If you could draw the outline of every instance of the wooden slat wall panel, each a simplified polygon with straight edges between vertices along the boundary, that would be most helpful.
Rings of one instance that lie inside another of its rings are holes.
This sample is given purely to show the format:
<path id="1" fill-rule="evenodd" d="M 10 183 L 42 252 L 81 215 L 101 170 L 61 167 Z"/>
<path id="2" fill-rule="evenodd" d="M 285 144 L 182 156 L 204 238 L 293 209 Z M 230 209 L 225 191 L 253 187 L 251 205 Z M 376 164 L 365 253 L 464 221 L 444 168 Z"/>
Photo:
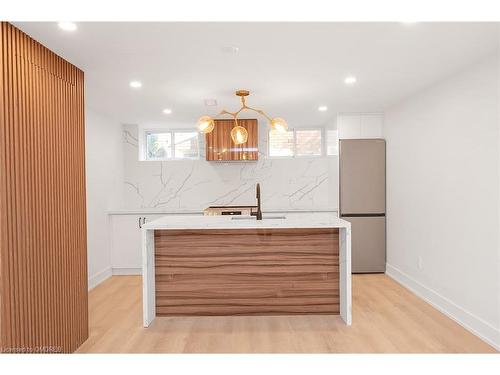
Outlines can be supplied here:
<path id="1" fill-rule="evenodd" d="M 206 134 L 206 160 L 211 161 L 254 161 L 258 160 L 258 121 L 255 119 L 238 119 L 238 124 L 243 127 L 248 131 L 248 141 L 240 145 L 236 145 L 232 140 L 230 133 L 234 125 L 234 119 L 224 119 L 222 120 L 215 120 L 215 126 L 212 132 Z"/>
<path id="2" fill-rule="evenodd" d="M 86 224 L 84 146 L 84 125 L 83 72 L 9 24 L 2 21 L 0 25 L 0 261 L 0 352 L 72 352 L 88 338 Z"/>
<path id="3" fill-rule="evenodd" d="M 155 269 L 156 311 L 158 316 L 179 315 L 196 315 L 301 314 L 310 313 L 339 314 L 339 242 L 338 229 L 313 229 L 254 229 L 232 230 L 155 230 Z"/>

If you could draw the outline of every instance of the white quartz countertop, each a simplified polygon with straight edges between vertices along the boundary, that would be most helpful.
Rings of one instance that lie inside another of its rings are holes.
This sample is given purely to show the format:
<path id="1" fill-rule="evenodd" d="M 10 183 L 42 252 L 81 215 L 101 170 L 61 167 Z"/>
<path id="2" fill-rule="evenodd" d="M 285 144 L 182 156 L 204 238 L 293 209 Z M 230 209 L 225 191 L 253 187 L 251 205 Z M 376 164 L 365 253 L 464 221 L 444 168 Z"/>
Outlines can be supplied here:
<path id="1" fill-rule="evenodd" d="M 255 217 L 241 216 L 214 216 L 178 215 L 167 215 L 147 223 L 141 227 L 146 230 L 163 229 L 234 229 L 273 228 L 350 228 L 350 223 L 341 219 L 334 213 L 307 213 L 284 213 L 283 214 L 271 213 L 263 213 L 263 220 L 256 221 Z M 284 219 L 276 218 L 285 216 Z M 243 220 L 239 218 L 248 218 Z"/>
<path id="2" fill-rule="evenodd" d="M 133 209 L 127 208 L 123 208 L 119 209 L 114 209 L 107 211 L 108 215 L 144 215 L 148 214 L 161 215 L 203 215 L 203 209 L 172 209 L 164 210 L 166 209 L 143 208 L 137 208 Z M 328 208 L 323 210 L 317 209 L 266 209 L 266 214 L 275 213 L 326 213 L 337 214 L 338 210 L 335 208 Z"/>

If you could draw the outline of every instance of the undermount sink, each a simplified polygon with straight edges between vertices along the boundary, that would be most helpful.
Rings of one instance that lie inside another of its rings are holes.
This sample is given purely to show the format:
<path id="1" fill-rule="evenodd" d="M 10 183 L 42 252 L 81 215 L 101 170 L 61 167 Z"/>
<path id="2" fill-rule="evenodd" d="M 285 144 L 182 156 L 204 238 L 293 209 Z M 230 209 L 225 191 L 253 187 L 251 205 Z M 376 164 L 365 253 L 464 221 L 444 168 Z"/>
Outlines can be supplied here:
<path id="1" fill-rule="evenodd" d="M 230 219 L 235 220 L 256 220 L 256 217 L 254 216 L 234 216 Z M 271 220 L 282 219 L 286 219 L 286 216 L 265 216 L 261 219 L 264 220 Z"/>

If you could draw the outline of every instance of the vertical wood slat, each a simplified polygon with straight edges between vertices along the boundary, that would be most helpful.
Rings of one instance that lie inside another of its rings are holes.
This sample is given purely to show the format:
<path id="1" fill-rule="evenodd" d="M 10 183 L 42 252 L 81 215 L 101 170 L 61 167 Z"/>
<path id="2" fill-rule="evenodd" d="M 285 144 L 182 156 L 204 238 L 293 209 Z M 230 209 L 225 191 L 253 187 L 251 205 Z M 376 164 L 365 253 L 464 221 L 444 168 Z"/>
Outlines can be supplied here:
<path id="1" fill-rule="evenodd" d="M 0 22 L 0 352 L 72 352 L 86 340 L 88 336 L 85 179 L 84 162 L 84 127 L 83 72 L 6 22 Z"/>
<path id="2" fill-rule="evenodd" d="M 206 134 L 206 160 L 211 161 L 240 161 L 247 160 L 254 161 L 258 160 L 258 121 L 255 119 L 238 119 L 238 125 L 244 127 L 248 132 L 248 137 L 247 142 L 237 146 L 232 140 L 230 133 L 234 125 L 234 119 L 224 119 L 222 120 L 215 120 L 215 126 L 212 132 Z"/>

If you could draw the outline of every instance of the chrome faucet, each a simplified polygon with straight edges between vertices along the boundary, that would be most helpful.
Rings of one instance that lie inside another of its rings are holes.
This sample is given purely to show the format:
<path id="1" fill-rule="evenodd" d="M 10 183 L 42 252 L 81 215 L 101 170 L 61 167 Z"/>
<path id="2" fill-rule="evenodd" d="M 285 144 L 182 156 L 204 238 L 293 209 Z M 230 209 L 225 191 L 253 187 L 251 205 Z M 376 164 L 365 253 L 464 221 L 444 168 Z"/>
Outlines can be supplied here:
<path id="1" fill-rule="evenodd" d="M 256 216 L 256 220 L 262 220 L 261 202 L 260 185 L 261 184 L 257 183 L 256 188 L 257 207 L 257 212 L 251 212 L 252 217 L 253 216 Z"/>

